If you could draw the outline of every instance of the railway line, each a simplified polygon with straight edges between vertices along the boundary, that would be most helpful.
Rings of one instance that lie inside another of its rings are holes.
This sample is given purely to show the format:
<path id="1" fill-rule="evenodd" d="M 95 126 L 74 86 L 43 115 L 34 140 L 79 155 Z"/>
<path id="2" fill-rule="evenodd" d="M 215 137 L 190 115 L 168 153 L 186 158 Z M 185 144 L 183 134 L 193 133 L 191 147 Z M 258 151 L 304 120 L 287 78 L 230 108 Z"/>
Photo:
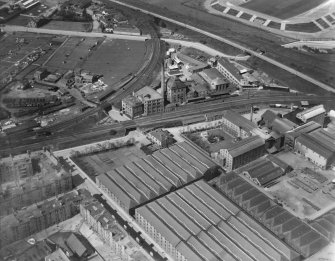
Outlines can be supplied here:
<path id="1" fill-rule="evenodd" d="M 261 97 L 248 97 L 244 98 L 236 97 L 228 101 L 222 102 L 221 100 L 217 100 L 207 103 L 185 105 L 176 111 L 153 115 L 123 122 L 104 126 L 98 126 L 90 129 L 74 132 L 70 134 L 68 131 L 61 132 L 57 132 L 50 136 L 37 138 L 34 136 L 28 137 L 24 139 L 10 138 L 0 139 L 0 156 L 6 156 L 10 154 L 17 154 L 26 152 L 28 150 L 40 150 L 44 146 L 50 146 L 55 149 L 62 148 L 66 148 L 66 143 L 68 144 L 77 142 L 81 144 L 81 145 L 97 141 L 115 137 L 113 133 L 125 133 L 127 130 L 139 128 L 158 127 L 163 127 L 167 124 L 172 122 L 181 121 L 186 117 L 199 116 L 228 109 L 255 104 L 290 103 L 299 102 L 302 100 L 319 103 L 333 101 L 333 97 L 327 96 L 297 95 L 288 94 L 275 96 L 273 95 L 265 95 Z"/>

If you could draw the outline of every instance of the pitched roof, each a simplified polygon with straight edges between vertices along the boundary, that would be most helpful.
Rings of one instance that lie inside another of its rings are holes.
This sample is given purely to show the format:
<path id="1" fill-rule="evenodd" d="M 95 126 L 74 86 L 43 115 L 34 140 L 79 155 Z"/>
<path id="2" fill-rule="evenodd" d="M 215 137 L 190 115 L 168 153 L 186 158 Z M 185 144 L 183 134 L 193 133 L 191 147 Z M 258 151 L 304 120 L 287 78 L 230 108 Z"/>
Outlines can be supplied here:
<path id="1" fill-rule="evenodd" d="M 85 246 L 74 233 L 71 233 L 71 234 L 66 241 L 67 246 L 80 257 L 82 257 L 85 253 L 87 250 L 87 248 Z"/>
<path id="2" fill-rule="evenodd" d="M 247 132 L 252 132 L 256 127 L 257 129 L 257 125 L 249 120 L 242 116 L 238 113 L 234 111 L 230 110 L 226 110 L 223 114 L 223 118 L 224 118 L 243 129 L 243 130 Z"/>
<path id="3" fill-rule="evenodd" d="M 231 144 L 231 146 L 227 148 L 227 149 L 229 153 L 232 157 L 236 157 L 241 155 L 245 153 L 260 147 L 263 146 L 264 146 L 265 142 L 263 139 L 258 136 L 252 136 L 247 138 L 246 138 L 239 141 L 235 143 Z"/>

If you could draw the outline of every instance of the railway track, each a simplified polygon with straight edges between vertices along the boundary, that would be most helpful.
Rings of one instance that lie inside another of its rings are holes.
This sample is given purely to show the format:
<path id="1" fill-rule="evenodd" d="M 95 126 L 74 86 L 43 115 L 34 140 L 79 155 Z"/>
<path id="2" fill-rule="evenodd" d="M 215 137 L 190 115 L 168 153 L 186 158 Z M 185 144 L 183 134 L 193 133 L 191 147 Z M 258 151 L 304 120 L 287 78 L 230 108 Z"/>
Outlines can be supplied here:
<path id="1" fill-rule="evenodd" d="M 48 137 L 41 137 L 37 139 L 33 136 L 23 140 L 14 139 L 9 143 L 4 143 L 0 144 L 0 155 L 4 156 L 5 155 L 22 153 L 28 150 L 36 150 L 40 149 L 44 146 L 53 146 L 57 149 L 57 144 L 62 144 L 66 142 L 82 141 L 82 144 L 88 144 L 87 139 L 90 140 L 95 137 L 101 137 L 101 140 L 111 138 L 111 130 L 118 132 L 125 131 L 125 129 L 129 129 L 151 127 L 160 127 L 169 122 L 181 120 L 186 117 L 203 115 L 209 113 L 225 110 L 235 107 L 247 106 L 253 104 L 289 103 L 296 102 L 303 100 L 320 103 L 328 101 L 333 101 L 333 97 L 325 96 L 319 96 L 301 95 L 297 96 L 291 95 L 282 95 L 272 96 L 255 97 L 251 98 L 238 98 L 223 102 L 218 100 L 208 103 L 196 104 L 192 104 L 181 107 L 179 111 L 168 112 L 136 119 L 131 121 L 127 121 L 122 123 L 118 123 L 106 126 L 101 126 L 81 131 L 74 132 L 70 136 L 68 132 L 60 132 Z"/>

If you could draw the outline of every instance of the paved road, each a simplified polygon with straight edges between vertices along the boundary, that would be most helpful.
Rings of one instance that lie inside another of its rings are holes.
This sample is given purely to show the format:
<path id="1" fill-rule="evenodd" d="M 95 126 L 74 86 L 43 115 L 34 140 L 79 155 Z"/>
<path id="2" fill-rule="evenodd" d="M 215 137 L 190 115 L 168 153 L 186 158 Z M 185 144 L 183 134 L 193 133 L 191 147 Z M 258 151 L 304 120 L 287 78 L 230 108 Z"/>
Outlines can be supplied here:
<path id="1" fill-rule="evenodd" d="M 247 52 L 263 60 L 272 64 L 293 74 L 303 79 L 324 89 L 331 92 L 335 92 L 335 87 L 330 86 L 315 79 L 294 69 L 279 62 L 273 59 L 259 53 L 242 45 L 225 38 L 217 35 L 198 28 L 194 26 L 184 23 L 178 21 L 146 10 L 132 5 L 127 4 L 117 0 L 109 0 L 112 2 L 131 8 L 156 17 L 175 24 L 200 33 L 230 45 L 239 49 Z"/>
<path id="2" fill-rule="evenodd" d="M 140 237 L 146 241 L 145 243 L 142 240 L 141 245 L 145 245 L 145 249 L 151 251 L 154 255 L 155 260 L 160 261 L 165 257 L 169 260 L 174 261 L 161 247 L 161 246 L 154 241 L 141 226 L 139 226 L 133 218 L 122 208 L 114 201 L 110 195 L 100 188 L 97 185 L 85 172 L 81 169 L 69 158 L 65 159 L 75 170 L 87 183 L 91 185 L 92 189 L 90 189 L 92 194 L 99 191 L 105 200 L 107 204 L 104 204 L 101 197 L 96 198 L 100 200 L 109 211 L 118 215 L 115 217 L 121 217 L 121 219 L 117 219 L 136 241 L 136 236 Z M 155 246 L 154 247 L 160 252 L 155 252 L 151 246 Z M 150 246 L 147 241 L 148 242 L 153 245 Z M 112 208 L 108 208 L 109 205 Z"/>
<path id="3" fill-rule="evenodd" d="M 60 30 L 56 30 L 40 28 L 33 28 L 21 26 L 9 25 L 5 25 L 2 27 L 0 27 L 0 29 L 6 32 L 26 32 L 37 33 L 52 34 L 69 36 L 88 37 L 104 37 L 112 39 L 134 40 L 137 41 L 144 41 L 151 38 L 149 35 L 134 36 L 130 35 L 111 34 L 95 32 L 82 32 L 74 31 Z"/>

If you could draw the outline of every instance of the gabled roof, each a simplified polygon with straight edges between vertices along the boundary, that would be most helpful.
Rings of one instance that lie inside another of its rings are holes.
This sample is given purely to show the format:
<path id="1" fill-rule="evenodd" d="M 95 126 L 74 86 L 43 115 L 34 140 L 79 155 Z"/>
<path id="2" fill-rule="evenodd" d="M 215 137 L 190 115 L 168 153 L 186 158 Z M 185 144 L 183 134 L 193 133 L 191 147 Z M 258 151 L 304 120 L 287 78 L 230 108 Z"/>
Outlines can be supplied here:
<path id="1" fill-rule="evenodd" d="M 258 136 L 251 136 L 235 143 L 231 144 L 231 146 L 227 148 L 227 149 L 229 153 L 232 157 L 236 157 L 262 146 L 264 146 L 265 142 L 263 139 Z"/>
<path id="2" fill-rule="evenodd" d="M 85 253 L 87 250 L 87 248 L 85 246 L 74 233 L 71 233 L 71 234 L 66 241 L 67 246 L 75 253 L 80 257 L 82 257 Z"/>
<path id="3" fill-rule="evenodd" d="M 240 74 L 239 70 L 230 62 L 226 59 L 224 58 L 220 58 L 218 61 L 218 63 L 222 66 L 239 81 L 243 79 L 243 78 Z"/>

